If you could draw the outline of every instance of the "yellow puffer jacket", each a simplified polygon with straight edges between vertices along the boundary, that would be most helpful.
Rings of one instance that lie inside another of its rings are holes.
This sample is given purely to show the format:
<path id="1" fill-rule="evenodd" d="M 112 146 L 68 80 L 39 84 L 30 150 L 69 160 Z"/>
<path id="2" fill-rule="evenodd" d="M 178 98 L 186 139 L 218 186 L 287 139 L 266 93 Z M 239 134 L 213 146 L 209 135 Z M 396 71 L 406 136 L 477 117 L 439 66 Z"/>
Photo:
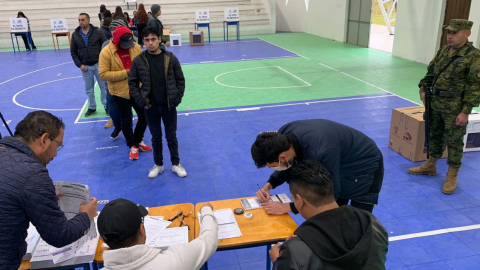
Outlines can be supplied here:
<path id="1" fill-rule="evenodd" d="M 99 73 L 100 79 L 108 83 L 108 89 L 111 95 L 112 95 L 127 99 L 130 99 L 130 96 L 128 82 L 128 75 L 118 54 L 117 53 L 117 47 L 111 41 L 101 52 L 99 58 Z M 130 56 L 132 61 L 137 56 L 142 52 L 141 47 L 135 43 L 133 47 L 129 49 Z"/>

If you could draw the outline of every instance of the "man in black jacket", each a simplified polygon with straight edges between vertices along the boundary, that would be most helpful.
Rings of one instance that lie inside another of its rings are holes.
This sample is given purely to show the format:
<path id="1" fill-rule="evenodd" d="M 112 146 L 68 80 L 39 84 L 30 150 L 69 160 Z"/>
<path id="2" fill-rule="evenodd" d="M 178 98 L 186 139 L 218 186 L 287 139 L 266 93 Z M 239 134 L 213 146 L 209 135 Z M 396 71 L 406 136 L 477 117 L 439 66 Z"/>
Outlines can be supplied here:
<path id="1" fill-rule="evenodd" d="M 335 196 L 339 205 L 345 205 L 351 200 L 351 206 L 371 212 L 378 201 L 379 194 L 383 181 L 384 170 L 383 165 L 383 156 L 374 141 L 359 131 L 339 123 L 323 119 L 312 119 L 296 121 L 286 124 L 276 132 L 265 132 L 258 135 L 251 149 L 252 157 L 257 167 L 261 168 L 266 166 L 275 170 L 265 186 L 257 192 L 257 196 L 264 206 L 267 213 L 280 215 L 292 211 L 297 214 L 294 204 L 285 204 L 274 202 L 269 202 L 270 198 L 269 191 L 285 182 L 283 177 L 284 171 L 288 169 L 298 161 L 305 160 L 313 160 L 322 163 L 330 172 L 334 186 Z"/>
<path id="2" fill-rule="evenodd" d="M 93 198 L 90 203 L 80 206 L 79 214 L 68 220 L 60 209 L 52 180 L 49 175 L 46 165 L 57 155 L 57 151 L 63 146 L 64 134 L 64 124 L 62 120 L 47 112 L 41 111 L 35 111 L 28 114 L 16 127 L 14 137 L 4 137 L 0 142 L 0 269 L 18 269 L 23 256 L 26 252 L 27 246 L 25 240 L 27 236 L 27 231 L 30 222 L 35 226 L 42 239 L 52 246 L 61 247 L 70 244 L 85 235 L 90 227 L 90 222 L 97 214 L 97 199 Z"/>
<path id="3" fill-rule="evenodd" d="M 147 26 L 155 28 L 157 30 L 158 34 L 161 38 L 161 42 L 160 49 L 165 50 L 165 45 L 170 47 L 170 45 L 163 37 L 163 30 L 164 28 L 162 23 L 159 18 L 161 14 L 161 9 L 160 5 L 154 3 L 151 7 L 152 15 L 149 17 Z"/>
<path id="4" fill-rule="evenodd" d="M 83 78 L 88 99 L 88 109 L 84 116 L 87 117 L 96 113 L 96 104 L 94 90 L 94 76 L 96 79 L 101 91 L 101 101 L 105 109 L 106 107 L 106 98 L 107 88 L 106 83 L 99 79 L 98 64 L 99 56 L 103 43 L 107 40 L 102 30 L 90 24 L 90 16 L 86 13 L 80 13 L 78 18 L 80 26 L 76 28 L 72 35 L 71 54 L 73 60 L 76 66 L 81 69 Z"/>
<path id="5" fill-rule="evenodd" d="M 147 50 L 142 53 L 134 59 L 130 69 L 129 80 L 129 84 L 131 95 L 139 106 L 145 109 L 145 114 L 148 126 L 152 135 L 152 142 L 155 165 L 149 172 L 149 177 L 154 178 L 164 170 L 162 148 L 162 138 L 161 121 L 163 120 L 168 146 L 170 153 L 172 165 L 172 171 L 176 173 L 179 177 L 183 177 L 187 176 L 187 172 L 180 163 L 180 159 L 178 151 L 178 141 L 176 136 L 177 124 L 177 112 L 176 107 L 180 104 L 184 94 L 185 88 L 185 79 L 179 62 L 175 55 L 170 52 L 161 50 L 159 46 L 161 38 L 155 28 L 147 27 L 143 31 L 143 40 Z"/>
<path id="6" fill-rule="evenodd" d="M 273 270 L 313 269 L 380 270 L 385 269 L 386 256 L 388 251 L 388 233 L 378 220 L 371 213 L 348 206 L 338 207 L 333 194 L 333 184 L 326 168 L 318 162 L 308 160 L 299 162 L 284 174 L 284 178 L 289 183 L 289 187 L 294 204 L 300 213 L 306 220 L 285 243 L 276 245 L 270 250 L 270 257 L 274 265 Z"/>

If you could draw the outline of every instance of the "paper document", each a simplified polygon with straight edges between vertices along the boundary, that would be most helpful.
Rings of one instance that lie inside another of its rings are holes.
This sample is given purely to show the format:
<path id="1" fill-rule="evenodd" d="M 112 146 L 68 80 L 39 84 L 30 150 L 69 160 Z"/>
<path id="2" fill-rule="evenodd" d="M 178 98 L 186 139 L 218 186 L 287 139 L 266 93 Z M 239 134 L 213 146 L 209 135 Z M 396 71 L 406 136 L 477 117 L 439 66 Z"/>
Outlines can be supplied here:
<path id="1" fill-rule="evenodd" d="M 170 228 L 164 230 L 158 234 L 150 244 L 147 244 L 151 247 L 165 249 L 169 248 L 168 247 L 180 244 L 188 243 L 188 227 L 184 226 L 180 227 Z"/>
<path id="2" fill-rule="evenodd" d="M 39 240 L 40 240 L 40 236 L 36 229 L 36 228 L 31 222 L 27 231 L 28 234 L 26 239 L 25 240 L 27 244 L 27 249 L 26 253 L 23 257 L 22 260 L 30 260 L 35 249 L 37 245 Z"/>
<path id="3" fill-rule="evenodd" d="M 240 229 L 236 220 L 233 213 L 232 209 L 224 209 L 214 210 L 214 214 L 217 219 L 218 225 L 218 239 L 224 239 L 240 237 L 242 236 Z M 202 214 L 198 213 L 199 221 L 201 220 L 201 215 Z"/>
<path id="4" fill-rule="evenodd" d="M 259 198 L 251 198 L 249 199 L 242 199 L 240 202 L 242 206 L 245 210 L 249 210 L 254 209 L 261 208 L 261 202 L 257 199 Z M 292 202 L 289 198 L 284 192 L 283 194 L 273 195 L 271 195 L 270 200 L 270 202 L 272 202 L 291 203 Z"/>
<path id="5" fill-rule="evenodd" d="M 70 182 L 60 181 L 58 182 L 54 182 L 55 189 L 57 194 L 63 193 L 63 196 L 59 198 L 58 202 L 60 209 L 64 212 L 67 219 L 71 219 L 76 216 L 79 212 L 79 208 L 82 203 L 90 203 L 90 191 L 88 185 L 86 185 Z M 88 236 L 92 237 L 96 237 L 97 233 L 95 224 L 92 220 L 89 232 L 88 231 Z"/>
<path id="6" fill-rule="evenodd" d="M 146 233 L 146 244 L 150 243 L 154 240 L 156 236 L 168 227 L 171 223 L 171 222 L 158 219 L 150 216 L 146 216 L 144 219 L 144 225 Z"/>
<path id="7" fill-rule="evenodd" d="M 72 244 L 61 248 L 50 247 L 49 252 L 51 253 L 53 262 L 55 264 L 59 264 L 57 263 L 63 262 L 75 257 L 75 251 L 73 246 Z"/>

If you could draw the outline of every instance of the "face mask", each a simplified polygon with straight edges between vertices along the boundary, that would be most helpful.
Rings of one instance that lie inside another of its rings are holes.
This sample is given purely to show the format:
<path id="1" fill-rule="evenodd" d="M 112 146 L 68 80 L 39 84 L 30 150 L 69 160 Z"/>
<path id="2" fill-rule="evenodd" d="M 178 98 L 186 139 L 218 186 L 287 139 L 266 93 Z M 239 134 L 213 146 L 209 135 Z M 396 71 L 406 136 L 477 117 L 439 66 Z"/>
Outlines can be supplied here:
<path id="1" fill-rule="evenodd" d="M 273 167 L 271 168 L 277 171 L 284 171 L 288 169 L 293 165 L 289 164 L 288 159 L 287 161 L 287 166 L 282 166 L 279 158 L 279 166 Z"/>

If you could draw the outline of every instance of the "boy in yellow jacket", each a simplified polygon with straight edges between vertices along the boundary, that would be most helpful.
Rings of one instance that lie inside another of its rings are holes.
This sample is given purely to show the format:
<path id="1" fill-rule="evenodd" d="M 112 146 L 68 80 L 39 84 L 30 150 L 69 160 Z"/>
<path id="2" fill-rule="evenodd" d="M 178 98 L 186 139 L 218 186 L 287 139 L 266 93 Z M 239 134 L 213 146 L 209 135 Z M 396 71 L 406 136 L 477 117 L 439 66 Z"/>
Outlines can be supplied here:
<path id="1" fill-rule="evenodd" d="M 152 151 L 151 147 L 144 144 L 143 139 L 147 124 L 143 108 L 140 108 L 131 97 L 128 82 L 128 77 L 133 59 L 142 52 L 141 48 L 138 44 L 134 43 L 132 32 L 127 27 L 119 26 L 113 33 L 113 40 L 101 51 L 99 62 L 99 75 L 102 80 L 107 81 L 110 94 L 113 96 L 119 111 L 122 129 L 127 145 L 130 149 L 129 157 L 132 161 L 138 159 L 139 151 Z M 134 131 L 133 129 L 132 112 L 132 107 L 138 115 L 138 120 Z"/>

